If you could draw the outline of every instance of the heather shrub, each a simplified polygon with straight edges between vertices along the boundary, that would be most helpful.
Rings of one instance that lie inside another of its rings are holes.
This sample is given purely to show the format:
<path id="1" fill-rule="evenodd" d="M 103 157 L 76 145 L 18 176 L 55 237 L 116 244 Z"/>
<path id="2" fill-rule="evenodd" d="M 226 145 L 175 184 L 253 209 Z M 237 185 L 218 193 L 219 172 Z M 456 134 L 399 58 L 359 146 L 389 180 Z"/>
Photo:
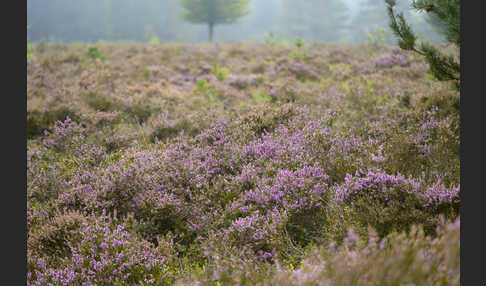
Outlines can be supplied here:
<path id="1" fill-rule="evenodd" d="M 439 214 L 455 217 L 458 213 L 459 191 L 458 187 L 452 187 L 448 189 L 439 184 L 425 189 L 421 183 L 404 177 L 400 175 L 389 175 L 385 173 L 370 171 L 366 174 L 356 174 L 356 176 L 347 175 L 344 185 L 337 187 L 334 191 L 338 200 L 342 201 L 351 208 L 355 220 L 365 227 L 371 226 L 377 231 L 379 236 L 383 237 L 394 231 L 408 231 L 410 226 L 416 224 L 422 224 L 427 234 L 432 234 L 436 227 Z"/>
<path id="2" fill-rule="evenodd" d="M 27 196 L 29 201 L 46 202 L 56 197 L 62 188 L 62 183 L 58 182 L 60 178 L 59 173 L 59 165 L 53 161 L 49 163 L 49 159 L 55 156 L 55 152 L 47 152 L 42 148 L 29 148 L 27 152 Z"/>
<path id="3" fill-rule="evenodd" d="M 267 67 L 265 63 L 257 63 L 256 65 L 251 68 L 251 72 L 257 74 L 264 74 L 267 69 Z"/>
<path id="4" fill-rule="evenodd" d="M 86 131 L 84 127 L 67 117 L 65 121 L 57 121 L 50 133 L 46 130 L 44 136 L 34 143 L 28 145 L 27 156 L 27 189 L 28 197 L 34 201 L 44 203 L 56 198 L 66 185 L 66 183 L 76 171 L 85 168 L 91 168 L 97 165 L 105 159 L 105 150 L 101 146 L 87 142 Z"/>
<path id="5" fill-rule="evenodd" d="M 231 74 L 228 76 L 229 84 L 229 85 L 241 90 L 245 89 L 249 87 L 255 87 L 263 81 L 263 77 L 252 74 L 247 76 L 243 75 L 235 75 Z"/>
<path id="6" fill-rule="evenodd" d="M 27 137 L 28 139 L 36 137 L 43 134 L 44 131 L 50 129 L 56 121 L 63 120 L 69 116 L 73 120 L 79 122 L 80 118 L 74 111 L 67 107 L 61 106 L 59 107 L 41 111 L 36 109 L 27 111 Z"/>
<path id="7" fill-rule="evenodd" d="M 418 115 L 402 119 L 398 126 L 389 129 L 390 134 L 389 141 L 384 144 L 383 148 L 383 152 L 388 155 L 384 157 L 384 165 L 388 172 L 399 172 L 416 177 L 422 176 L 431 183 L 439 178 L 437 172 L 433 171 L 429 166 L 441 166 L 442 170 L 441 175 L 446 183 L 458 184 L 459 170 L 459 120 L 455 114 L 444 117 L 436 107 L 416 114 Z"/>
<path id="8" fill-rule="evenodd" d="M 50 132 L 46 130 L 44 133 L 43 144 L 49 148 L 54 148 L 52 149 L 59 150 L 66 149 L 71 147 L 75 144 L 79 143 L 84 137 L 83 133 L 84 129 L 81 125 L 71 120 L 71 119 L 68 115 L 63 121 L 59 120 L 55 124 Z"/>
<path id="9" fill-rule="evenodd" d="M 390 285 L 401 284 L 432 285 L 436 284 L 445 285 L 459 285 L 460 262 L 459 255 L 459 237 L 460 233 L 459 220 L 455 222 L 442 226 L 438 232 L 438 236 L 434 238 L 427 236 L 421 227 L 414 226 L 409 233 L 400 233 L 389 237 L 385 240 L 379 241 L 375 234 L 372 230 L 368 236 L 368 242 L 362 241 L 355 233 L 350 232 L 344 245 L 338 248 L 322 248 L 303 261 L 301 267 L 295 270 L 278 269 L 269 284 L 274 285 Z"/>
<path id="10" fill-rule="evenodd" d="M 354 58 L 355 58 L 356 54 L 357 53 L 351 53 L 349 49 L 345 49 L 341 47 L 333 47 L 330 52 L 328 50 L 329 56 L 329 64 L 347 63 Z"/>
<path id="11" fill-rule="evenodd" d="M 189 194 L 179 193 L 179 185 L 174 185 L 174 189 L 170 189 L 171 177 L 170 173 L 163 174 L 165 167 L 158 157 L 164 155 L 159 153 L 150 154 L 144 153 L 132 154 L 127 156 L 122 153 L 114 162 L 101 169 L 95 169 L 90 172 L 82 172 L 74 176 L 68 183 L 71 188 L 59 196 L 56 204 L 69 209 L 100 213 L 104 211 L 117 212 L 118 216 L 132 214 L 138 222 L 136 230 L 143 237 L 155 243 L 157 236 L 166 234 L 170 232 L 174 233 L 180 237 L 185 235 L 188 228 L 187 224 L 192 217 L 186 202 L 185 196 Z M 163 173 L 156 173 L 160 169 Z"/>
<path id="12" fill-rule="evenodd" d="M 81 62 L 81 58 L 78 53 L 74 53 L 68 53 L 62 60 L 62 62 L 66 63 L 79 64 Z"/>
<path id="13" fill-rule="evenodd" d="M 310 244 L 318 241 L 322 241 L 325 234 L 323 226 L 327 222 L 327 218 L 325 209 L 321 207 L 317 207 L 313 208 L 307 208 L 294 213 L 290 216 L 287 224 L 286 225 L 286 231 L 291 241 L 300 247 L 304 248 Z"/>
<path id="14" fill-rule="evenodd" d="M 209 266 L 201 272 L 194 273 L 192 277 L 179 280 L 177 285 L 314 285 L 392 285 L 404 283 L 419 285 L 459 285 L 460 261 L 459 250 L 459 237 L 460 231 L 459 220 L 440 226 L 437 237 L 428 237 L 420 226 L 413 226 L 409 232 L 400 232 L 381 240 L 373 230 L 369 230 L 365 237 L 358 235 L 352 230 L 348 232 L 343 244 L 339 246 L 331 244 L 325 247 L 313 248 L 298 265 L 289 264 L 284 266 L 275 259 L 275 266 L 271 267 L 249 260 L 244 261 L 230 257 L 226 259 L 217 259 Z"/>
<path id="15" fill-rule="evenodd" d="M 218 245 L 213 247 L 216 255 L 227 247 L 233 247 L 234 251 L 238 251 L 244 253 L 250 257 L 255 256 L 260 257 L 260 260 L 266 260 L 274 255 L 277 249 L 285 252 L 288 241 L 282 238 L 284 232 L 285 224 L 287 220 L 287 214 L 276 209 L 265 212 L 254 211 L 249 214 L 233 219 L 229 227 L 224 228 L 213 236 L 211 240 L 218 241 Z"/>
<path id="16" fill-rule="evenodd" d="M 151 115 L 155 113 L 156 109 L 148 102 L 138 101 L 136 103 L 132 103 L 127 105 L 125 105 L 121 108 L 125 113 L 134 118 L 136 122 L 141 124 L 147 121 Z"/>
<path id="17" fill-rule="evenodd" d="M 349 64 L 341 63 L 337 63 L 329 65 L 329 71 L 333 77 L 334 77 L 339 80 L 343 80 L 348 79 L 351 71 Z"/>
<path id="18" fill-rule="evenodd" d="M 274 108 L 265 106 L 260 108 L 254 108 L 250 110 L 243 116 L 238 119 L 238 124 L 241 130 L 247 130 L 253 133 L 258 136 L 265 132 L 271 132 L 277 127 L 281 124 L 287 123 L 289 119 L 298 114 L 298 109 L 291 105 L 284 105 Z"/>
<path id="19" fill-rule="evenodd" d="M 206 115 L 201 113 L 194 113 L 186 114 L 182 116 L 174 118 L 174 116 L 165 112 L 158 114 L 156 118 L 150 122 L 152 129 L 150 135 L 150 139 L 153 143 L 157 140 L 167 141 L 167 140 L 175 137 L 182 133 L 188 136 L 194 136 L 198 134 L 202 130 L 208 127 L 209 122 L 210 118 Z M 205 119 L 207 120 L 200 120 Z"/>
<path id="20" fill-rule="evenodd" d="M 436 109 L 439 114 L 444 117 L 451 115 L 458 115 L 460 111 L 460 96 L 456 93 L 443 93 L 437 94 L 433 96 L 424 97 L 419 100 L 425 110 L 429 110 Z"/>
<path id="21" fill-rule="evenodd" d="M 137 233 L 139 233 L 147 240 L 157 244 L 157 238 L 161 235 L 173 234 L 177 236 L 177 243 L 187 246 L 191 243 L 194 238 L 188 228 L 189 220 L 193 217 L 189 210 L 189 208 L 185 202 L 175 194 L 160 188 L 141 193 L 134 199 L 135 205 L 133 214 L 138 222 L 136 229 Z"/>
<path id="22" fill-rule="evenodd" d="M 184 118 L 185 119 L 170 122 L 166 122 L 155 126 L 154 129 L 155 129 L 151 135 L 151 141 L 155 142 L 157 140 L 166 140 L 177 136 L 181 132 L 185 132 L 189 134 L 189 135 L 193 135 L 197 133 L 198 129 L 192 129 L 192 125 L 191 122 Z"/>
<path id="23" fill-rule="evenodd" d="M 247 252 L 237 251 L 230 246 L 223 249 L 227 251 L 215 253 L 213 249 L 209 247 L 204 250 L 208 259 L 208 263 L 201 268 L 196 268 L 195 271 L 186 274 L 182 279 L 178 279 L 174 285 L 219 285 L 249 285 L 257 285 L 262 282 L 266 278 L 271 267 L 259 260 L 254 256 L 247 254 Z"/>
<path id="24" fill-rule="evenodd" d="M 121 158 L 115 162 L 101 168 L 81 171 L 75 174 L 68 183 L 71 187 L 60 195 L 58 199 L 61 206 L 73 209 L 101 212 L 103 209 L 112 212 L 116 210 L 121 214 L 126 214 L 134 208 L 133 199 L 141 189 L 147 188 L 152 184 L 155 188 L 155 183 L 147 184 L 149 181 L 148 174 L 156 165 L 141 159 L 137 160 L 137 157 L 127 157 L 122 154 Z M 148 176 L 140 176 L 141 173 L 146 173 Z"/>
<path id="25" fill-rule="evenodd" d="M 321 229 L 319 235 L 314 237 L 312 244 L 317 245 L 342 244 L 350 229 L 363 236 L 367 234 L 367 228 L 363 226 L 359 220 L 353 219 L 355 215 L 351 207 L 342 204 L 338 201 L 330 200 L 324 212 L 325 217 L 325 221 L 320 224 Z"/>
<path id="26" fill-rule="evenodd" d="M 307 79 L 312 80 L 317 80 L 319 79 L 319 75 L 313 68 L 313 67 L 305 63 L 296 61 L 289 65 L 282 68 L 284 70 L 295 76 L 297 80 L 303 81 Z"/>
<path id="27" fill-rule="evenodd" d="M 426 64 L 420 57 L 412 59 L 388 46 L 335 46 L 307 43 L 302 46 L 237 43 L 217 45 L 189 44 L 179 45 L 167 43 L 162 45 L 104 43 L 99 47 L 111 55 L 109 64 L 96 61 L 64 62 L 70 55 L 83 56 L 85 45 L 48 46 L 44 53 L 36 53 L 27 73 L 28 118 L 33 135 L 27 139 L 28 285 L 175 285 L 237 285 L 391 285 L 405 283 L 420 285 L 447 284 L 440 279 L 457 280 L 455 248 L 459 238 L 452 231 L 437 228 L 459 216 L 460 142 L 459 94 L 443 83 L 425 78 Z M 418 223 L 424 231 L 415 232 Z M 374 63 L 385 60 L 385 66 Z"/>
<path id="28" fill-rule="evenodd" d="M 375 66 L 378 68 L 390 68 L 394 66 L 408 67 L 410 65 L 411 57 L 410 55 L 401 54 L 397 52 L 394 51 L 393 53 L 387 54 L 381 56 L 375 60 Z"/>
<path id="29" fill-rule="evenodd" d="M 114 99 L 96 92 L 90 92 L 84 96 L 85 102 L 92 108 L 99 111 L 112 111 L 120 109 L 120 103 L 118 102 Z"/>
<path id="30" fill-rule="evenodd" d="M 80 213 L 75 211 L 60 214 L 54 213 L 51 218 L 45 213 L 47 221 L 46 221 L 39 225 L 35 225 L 33 229 L 29 229 L 27 245 L 30 250 L 40 254 L 54 258 L 64 258 L 72 255 L 69 243 L 78 243 L 81 239 L 81 235 L 79 232 L 82 226 L 82 224 L 87 222 L 87 218 Z"/>
<path id="31" fill-rule="evenodd" d="M 65 257 L 57 257 L 47 256 L 37 253 L 35 249 L 28 248 L 27 279 L 29 284 L 77 284 L 81 285 L 102 284 L 119 284 L 138 285 L 142 283 L 154 283 L 161 284 L 169 259 L 163 256 L 162 252 L 151 244 L 139 238 L 127 228 L 124 222 L 113 222 L 109 216 L 103 215 L 99 217 L 87 217 L 83 220 L 72 225 L 66 224 L 65 229 L 71 231 L 77 227 L 76 240 L 71 240 L 66 244 L 71 254 Z M 56 238 L 63 233 L 54 231 L 58 235 L 49 239 Z M 48 240 L 40 240 L 41 245 Z"/>

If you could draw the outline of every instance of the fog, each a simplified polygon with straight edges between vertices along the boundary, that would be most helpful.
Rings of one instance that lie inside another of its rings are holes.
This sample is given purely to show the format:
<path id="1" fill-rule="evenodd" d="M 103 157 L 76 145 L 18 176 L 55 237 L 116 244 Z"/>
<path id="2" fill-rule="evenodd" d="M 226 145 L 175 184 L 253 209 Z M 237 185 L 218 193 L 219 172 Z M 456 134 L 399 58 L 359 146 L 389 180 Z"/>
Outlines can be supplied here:
<path id="1" fill-rule="evenodd" d="M 208 24 L 195 24 L 184 21 L 182 15 L 185 11 L 178 0 L 27 0 L 27 35 L 29 41 L 69 42 L 78 41 L 88 42 L 107 41 L 136 41 L 147 42 L 151 41 L 164 42 L 208 42 Z M 388 19 L 384 0 L 251 0 L 251 13 L 238 19 L 236 23 L 215 25 L 214 30 L 214 42 L 255 41 L 291 41 L 296 40 L 345 43 L 357 43 L 369 40 L 380 40 L 393 45 L 396 41 L 388 26 Z M 409 8 L 409 0 L 398 1 L 399 8 L 405 15 L 418 35 L 434 42 L 440 42 L 444 39 L 438 31 L 437 25 L 432 25 L 425 14 L 417 13 Z M 384 31 L 380 37 L 380 30 Z"/>

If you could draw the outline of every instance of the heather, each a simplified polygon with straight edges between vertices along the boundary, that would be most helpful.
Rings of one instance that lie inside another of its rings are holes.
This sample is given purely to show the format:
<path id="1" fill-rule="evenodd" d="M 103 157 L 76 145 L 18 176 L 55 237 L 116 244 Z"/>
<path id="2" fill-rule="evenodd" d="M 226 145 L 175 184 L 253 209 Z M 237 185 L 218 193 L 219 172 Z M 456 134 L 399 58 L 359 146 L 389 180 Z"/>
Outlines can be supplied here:
<path id="1" fill-rule="evenodd" d="M 125 42 L 121 43 L 33 45 L 27 68 L 27 169 L 28 285 L 35 285 L 258 285 L 394 285 L 412 283 L 418 285 L 458 285 L 460 181 L 459 147 L 460 143 L 459 93 L 447 83 L 434 80 L 424 59 L 396 47 L 365 44 L 353 46 L 310 43 L 288 44 L 241 43 L 235 44 L 144 44 Z"/>

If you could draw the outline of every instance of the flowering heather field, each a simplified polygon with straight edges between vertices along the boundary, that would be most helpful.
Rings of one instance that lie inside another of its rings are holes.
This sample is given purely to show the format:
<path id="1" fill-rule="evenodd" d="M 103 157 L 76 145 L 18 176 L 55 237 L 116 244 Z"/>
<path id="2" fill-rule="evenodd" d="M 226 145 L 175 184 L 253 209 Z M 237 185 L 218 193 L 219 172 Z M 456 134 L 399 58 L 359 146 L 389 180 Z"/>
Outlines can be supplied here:
<path id="1" fill-rule="evenodd" d="M 171 44 L 101 43 L 97 46 L 40 44 L 34 46 L 27 67 L 27 169 L 28 285 L 459 285 L 460 128 L 459 93 L 446 83 L 436 81 L 428 72 L 428 66 L 423 59 L 394 47 L 309 44 L 301 45 L 268 43 L 222 44 Z"/>

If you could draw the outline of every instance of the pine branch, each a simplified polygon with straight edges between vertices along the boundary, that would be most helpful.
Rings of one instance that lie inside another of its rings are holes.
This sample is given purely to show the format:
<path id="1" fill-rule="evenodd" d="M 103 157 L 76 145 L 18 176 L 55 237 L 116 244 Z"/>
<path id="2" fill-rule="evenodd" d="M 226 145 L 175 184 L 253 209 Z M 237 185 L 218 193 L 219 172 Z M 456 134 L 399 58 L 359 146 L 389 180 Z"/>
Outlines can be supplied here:
<path id="1" fill-rule="evenodd" d="M 457 88 L 460 82 L 460 64 L 455 60 L 453 56 L 449 56 L 444 54 L 434 46 L 426 42 L 422 42 L 418 47 L 416 44 L 417 38 L 413 31 L 406 21 L 402 13 L 395 14 L 393 10 L 396 4 L 396 0 L 385 0 L 390 20 L 390 27 L 393 31 L 394 35 L 398 37 L 398 43 L 401 49 L 413 51 L 425 57 L 430 66 L 431 73 L 440 81 L 454 81 Z M 444 21 L 447 26 L 448 41 L 458 44 L 460 43 L 460 36 L 457 27 L 459 26 L 458 13 L 458 0 L 418 0 L 413 2 L 412 7 L 418 10 L 424 10 L 429 13 L 433 13 L 438 16 L 440 20 Z M 444 6 L 433 5 L 441 2 Z"/>

